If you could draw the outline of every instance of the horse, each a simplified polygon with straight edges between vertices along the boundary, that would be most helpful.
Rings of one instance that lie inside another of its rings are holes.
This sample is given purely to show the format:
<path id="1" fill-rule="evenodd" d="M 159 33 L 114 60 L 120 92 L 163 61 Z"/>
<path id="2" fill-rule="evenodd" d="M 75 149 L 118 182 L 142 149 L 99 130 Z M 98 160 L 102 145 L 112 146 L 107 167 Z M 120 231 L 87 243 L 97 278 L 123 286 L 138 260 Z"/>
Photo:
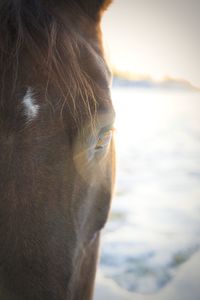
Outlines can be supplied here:
<path id="1" fill-rule="evenodd" d="M 0 0 L 0 300 L 92 300 L 98 257 L 100 236 L 109 214 L 115 178 L 115 149 L 113 135 L 113 126 L 115 115 L 110 93 L 111 74 L 106 62 L 102 44 L 101 16 L 112 1 L 106 0 Z"/>

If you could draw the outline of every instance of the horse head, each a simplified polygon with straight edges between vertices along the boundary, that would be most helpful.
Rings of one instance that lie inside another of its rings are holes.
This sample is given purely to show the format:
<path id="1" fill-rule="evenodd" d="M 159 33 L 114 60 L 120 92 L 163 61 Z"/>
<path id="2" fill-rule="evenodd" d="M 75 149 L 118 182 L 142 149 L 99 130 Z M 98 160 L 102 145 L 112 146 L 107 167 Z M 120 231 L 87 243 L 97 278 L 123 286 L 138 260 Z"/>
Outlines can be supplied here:
<path id="1" fill-rule="evenodd" d="M 112 133 L 114 113 L 109 91 L 111 75 L 104 59 L 101 38 L 100 23 L 102 14 L 111 1 L 101 0 L 47 0 L 0 0 L 0 67 L 1 71 L 0 90 L 0 237 L 1 241 L 0 254 L 0 299 L 5 300 L 91 300 L 97 261 L 100 232 L 107 219 L 111 201 L 114 178 L 114 149 Z"/>

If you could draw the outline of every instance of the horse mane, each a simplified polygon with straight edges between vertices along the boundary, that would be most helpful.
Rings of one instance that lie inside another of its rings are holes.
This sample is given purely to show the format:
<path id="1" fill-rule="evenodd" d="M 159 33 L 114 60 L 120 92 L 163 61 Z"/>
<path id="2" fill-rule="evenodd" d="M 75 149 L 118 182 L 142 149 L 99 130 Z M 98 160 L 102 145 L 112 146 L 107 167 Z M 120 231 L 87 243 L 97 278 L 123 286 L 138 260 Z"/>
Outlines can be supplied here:
<path id="1" fill-rule="evenodd" d="M 76 0 L 84 11 L 92 18 L 97 21 L 100 20 L 102 14 L 112 2 L 112 0 L 95 0 L 97 1 L 91 0 L 86 0 L 88 1 L 82 0 Z"/>
<path id="2" fill-rule="evenodd" d="M 27 72 L 27 65 L 31 62 L 31 72 L 37 73 L 39 69 L 45 79 L 45 84 L 46 94 L 48 95 L 49 87 L 53 85 L 57 89 L 58 93 L 63 100 L 61 111 L 61 115 L 66 104 L 76 120 L 80 105 L 77 104 L 75 99 L 80 98 L 85 111 L 91 119 L 96 109 L 97 102 L 93 87 L 94 83 L 92 79 L 82 70 L 80 61 L 81 59 L 80 53 L 82 48 L 89 47 L 87 43 L 76 30 L 76 26 L 70 26 L 70 19 L 66 18 L 64 23 L 57 6 L 55 1 L 23 0 L 0 0 L 0 68 L 1 72 L 0 91 L 0 106 L 4 105 L 5 98 L 12 98 L 22 80 L 21 75 L 23 71 Z M 74 1 L 56 1 L 58 6 L 58 2 L 65 6 L 66 11 L 75 12 L 80 19 L 84 14 L 83 8 Z M 8 94 L 8 88 L 6 82 L 9 82 L 9 97 Z M 97 27 L 97 23 L 93 24 Z"/>

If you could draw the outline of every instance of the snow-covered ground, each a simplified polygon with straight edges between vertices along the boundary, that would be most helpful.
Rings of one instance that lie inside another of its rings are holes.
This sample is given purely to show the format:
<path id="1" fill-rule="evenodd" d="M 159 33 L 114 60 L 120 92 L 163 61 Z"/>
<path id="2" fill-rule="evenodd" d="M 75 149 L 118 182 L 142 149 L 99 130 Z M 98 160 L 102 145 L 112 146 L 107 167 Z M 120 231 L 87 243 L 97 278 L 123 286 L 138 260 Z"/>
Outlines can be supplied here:
<path id="1" fill-rule="evenodd" d="M 112 205 L 112 212 L 101 239 L 101 247 L 100 270 L 105 278 L 112 279 L 115 284 L 130 293 L 154 295 L 159 293 L 172 284 L 173 280 L 182 269 L 186 262 L 190 260 L 200 249 L 200 93 L 178 91 L 150 89 L 143 90 L 125 89 L 114 89 L 112 94 L 116 113 L 117 175 L 116 193 Z"/>
<path id="2" fill-rule="evenodd" d="M 200 300 L 200 251 L 194 255 L 184 264 L 180 267 L 174 279 L 165 287 L 155 294 L 147 295 L 142 295 L 134 293 L 130 293 L 125 291 L 120 288 L 110 279 L 105 279 L 99 272 L 97 275 L 95 292 L 94 296 L 94 300 Z"/>

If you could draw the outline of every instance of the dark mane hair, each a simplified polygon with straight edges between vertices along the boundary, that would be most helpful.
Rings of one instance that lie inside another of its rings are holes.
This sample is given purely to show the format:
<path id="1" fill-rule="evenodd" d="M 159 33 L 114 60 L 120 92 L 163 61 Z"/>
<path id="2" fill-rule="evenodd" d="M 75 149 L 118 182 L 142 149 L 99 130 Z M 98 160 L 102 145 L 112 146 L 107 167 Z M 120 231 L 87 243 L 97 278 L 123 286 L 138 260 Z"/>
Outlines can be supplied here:
<path id="1" fill-rule="evenodd" d="M 44 81 L 43 85 L 46 89 L 45 95 L 48 95 L 49 86 L 53 85 L 57 90 L 62 102 L 61 115 L 65 105 L 67 105 L 76 120 L 79 108 L 76 104 L 75 100 L 77 97 L 81 98 L 83 104 L 86 112 L 91 119 L 96 110 L 96 96 L 93 91 L 92 86 L 96 83 L 81 69 L 81 63 L 80 50 L 91 46 L 80 35 L 76 30 L 76 26 L 71 26 L 70 22 L 70 17 L 63 19 L 62 15 L 58 12 L 56 1 L 20 0 L 0 0 L 0 68 L 1 72 L 0 93 L 0 104 L 4 105 L 3 101 L 9 101 L 16 92 L 17 86 L 21 81 L 23 85 L 23 79 L 20 75 L 23 68 L 29 69 L 25 61 L 33 61 L 31 72 L 37 74 L 38 70 L 43 74 Z M 59 1 L 68 15 L 76 13 L 81 18 L 85 13 L 80 0 L 80 5 L 75 1 Z M 9 95 L 6 82 L 12 84 L 9 88 Z M 93 23 L 97 28 L 97 22 L 93 19 Z"/>

